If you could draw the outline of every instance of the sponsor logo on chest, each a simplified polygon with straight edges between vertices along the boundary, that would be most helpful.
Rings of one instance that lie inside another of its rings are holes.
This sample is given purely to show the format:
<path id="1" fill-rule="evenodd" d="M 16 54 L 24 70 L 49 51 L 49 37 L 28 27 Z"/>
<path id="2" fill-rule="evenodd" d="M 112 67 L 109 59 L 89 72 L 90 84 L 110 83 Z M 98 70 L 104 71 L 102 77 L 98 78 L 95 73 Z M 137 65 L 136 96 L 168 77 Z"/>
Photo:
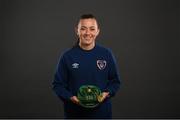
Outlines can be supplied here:
<path id="1" fill-rule="evenodd" d="M 76 69 L 79 68 L 79 64 L 77 63 L 73 63 L 72 66 L 72 68 Z"/>

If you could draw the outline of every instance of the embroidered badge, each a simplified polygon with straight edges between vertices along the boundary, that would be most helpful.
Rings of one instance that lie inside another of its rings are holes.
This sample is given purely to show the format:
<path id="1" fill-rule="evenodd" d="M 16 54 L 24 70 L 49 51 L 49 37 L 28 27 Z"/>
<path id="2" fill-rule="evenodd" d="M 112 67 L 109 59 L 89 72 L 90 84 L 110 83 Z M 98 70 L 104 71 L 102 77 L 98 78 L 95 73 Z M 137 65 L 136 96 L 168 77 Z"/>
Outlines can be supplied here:
<path id="1" fill-rule="evenodd" d="M 104 60 L 97 60 L 97 67 L 101 70 L 105 69 L 106 65 L 106 61 Z"/>

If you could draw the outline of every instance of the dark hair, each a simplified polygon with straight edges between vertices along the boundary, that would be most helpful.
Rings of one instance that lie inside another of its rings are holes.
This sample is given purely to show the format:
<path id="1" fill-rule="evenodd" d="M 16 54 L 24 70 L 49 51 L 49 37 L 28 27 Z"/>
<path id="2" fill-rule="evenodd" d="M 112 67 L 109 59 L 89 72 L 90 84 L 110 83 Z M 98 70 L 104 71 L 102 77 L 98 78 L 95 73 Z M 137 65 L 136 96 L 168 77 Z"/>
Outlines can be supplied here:
<path id="1" fill-rule="evenodd" d="M 81 19 L 95 19 L 97 21 L 97 18 L 92 14 L 84 14 L 82 15 L 81 15 L 77 23 L 78 24 Z M 98 24 L 99 23 L 97 23 L 97 24 Z"/>
<path id="2" fill-rule="evenodd" d="M 76 26 L 77 27 L 80 20 L 82 20 L 82 19 L 94 19 L 97 21 L 96 17 L 93 14 L 84 14 L 80 16 L 80 18 L 79 18 Z M 77 38 L 77 42 L 75 43 L 75 46 L 79 44 L 79 38 Z M 98 23 L 97 23 L 98 24 Z M 99 25 L 98 25 L 99 26 Z"/>
<path id="3" fill-rule="evenodd" d="M 81 15 L 80 19 L 90 19 L 88 18 L 96 19 L 96 17 L 92 14 L 85 14 Z"/>

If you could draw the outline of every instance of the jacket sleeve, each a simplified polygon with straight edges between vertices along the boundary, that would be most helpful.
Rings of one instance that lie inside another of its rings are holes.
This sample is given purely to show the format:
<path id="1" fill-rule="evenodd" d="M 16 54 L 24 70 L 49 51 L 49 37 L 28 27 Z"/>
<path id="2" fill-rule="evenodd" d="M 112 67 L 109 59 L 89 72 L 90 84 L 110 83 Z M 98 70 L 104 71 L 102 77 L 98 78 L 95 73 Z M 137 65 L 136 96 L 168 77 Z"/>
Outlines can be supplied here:
<path id="1" fill-rule="evenodd" d="M 116 93 L 120 87 L 121 82 L 120 81 L 119 70 L 118 70 L 116 61 L 114 56 L 110 50 L 109 51 L 109 56 L 108 54 L 109 58 L 109 66 L 108 77 L 108 81 L 107 86 L 105 90 L 106 92 L 107 90 L 110 94 L 110 98 L 111 97 L 115 96 Z"/>
<path id="2" fill-rule="evenodd" d="M 54 92 L 55 92 L 58 97 L 63 101 L 70 100 L 70 96 L 71 97 L 73 96 L 69 90 L 68 92 L 68 70 L 66 65 L 65 60 L 63 56 L 64 55 L 62 55 L 57 66 L 55 73 L 54 79 L 52 83 Z"/>

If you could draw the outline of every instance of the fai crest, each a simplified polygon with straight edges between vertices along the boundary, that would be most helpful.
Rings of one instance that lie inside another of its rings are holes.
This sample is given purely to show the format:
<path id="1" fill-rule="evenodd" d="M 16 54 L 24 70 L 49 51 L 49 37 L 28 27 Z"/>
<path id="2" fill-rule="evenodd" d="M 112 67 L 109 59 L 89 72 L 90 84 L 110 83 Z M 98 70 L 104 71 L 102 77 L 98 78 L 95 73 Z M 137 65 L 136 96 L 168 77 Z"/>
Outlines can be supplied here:
<path id="1" fill-rule="evenodd" d="M 101 70 L 105 69 L 106 65 L 106 61 L 104 60 L 97 60 L 97 67 Z"/>

